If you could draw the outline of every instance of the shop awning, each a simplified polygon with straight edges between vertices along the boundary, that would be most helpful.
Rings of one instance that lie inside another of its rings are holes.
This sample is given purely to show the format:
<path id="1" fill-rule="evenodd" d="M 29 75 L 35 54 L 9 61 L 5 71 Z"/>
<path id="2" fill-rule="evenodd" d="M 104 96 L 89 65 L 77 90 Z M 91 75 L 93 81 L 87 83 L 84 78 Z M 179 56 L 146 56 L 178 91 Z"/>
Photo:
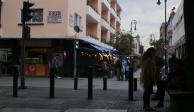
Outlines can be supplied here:
<path id="1" fill-rule="evenodd" d="M 102 52 L 110 52 L 110 50 L 104 47 L 99 46 L 92 44 L 91 45 L 92 47 Z"/>

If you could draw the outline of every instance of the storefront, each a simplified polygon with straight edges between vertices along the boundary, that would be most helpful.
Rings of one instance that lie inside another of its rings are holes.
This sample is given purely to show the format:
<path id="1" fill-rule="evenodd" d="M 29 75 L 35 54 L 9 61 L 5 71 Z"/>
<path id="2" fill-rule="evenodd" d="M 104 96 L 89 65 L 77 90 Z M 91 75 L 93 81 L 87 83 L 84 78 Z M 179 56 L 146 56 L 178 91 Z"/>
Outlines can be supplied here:
<path id="1" fill-rule="evenodd" d="M 17 62 L 19 55 L 19 40 L 15 39 L 9 40 L 11 39 L 0 39 L 0 76 L 9 76 L 13 74 L 12 71 L 12 67 L 17 64 Z"/>
<path id="2" fill-rule="evenodd" d="M 24 43 L 25 48 L 24 57 L 25 57 L 24 62 L 24 66 L 25 74 L 26 76 L 35 77 L 48 77 L 49 75 L 49 63 L 53 57 L 57 55 L 59 58 L 59 69 L 57 74 L 61 76 L 70 77 L 74 76 L 73 75 L 74 65 L 74 51 L 73 47 L 74 41 L 73 39 L 29 39 L 31 40 L 26 40 Z M 103 60 L 100 58 L 108 56 L 105 52 L 109 51 L 109 49 L 104 48 L 100 46 L 95 45 L 92 43 L 87 42 L 83 40 L 79 40 L 79 48 L 76 49 L 77 53 L 77 73 L 81 76 L 87 76 L 88 66 L 93 66 L 98 65 L 99 60 Z M 15 63 L 16 65 L 19 61 L 21 64 L 20 53 L 21 43 L 19 39 L 18 40 L 17 45 L 14 44 L 10 42 L 7 43 L 7 47 L 3 46 L 1 47 L 0 52 L 1 59 L 0 60 L 2 62 L 6 61 L 6 63 L 8 63 L 8 59 L 11 55 L 12 59 L 11 58 L 10 63 Z M 8 68 L 4 69 L 4 66 L 0 66 L 2 72 L 2 69 L 5 75 L 6 74 L 4 71 L 9 71 Z M 12 41 L 15 42 L 17 41 Z"/>

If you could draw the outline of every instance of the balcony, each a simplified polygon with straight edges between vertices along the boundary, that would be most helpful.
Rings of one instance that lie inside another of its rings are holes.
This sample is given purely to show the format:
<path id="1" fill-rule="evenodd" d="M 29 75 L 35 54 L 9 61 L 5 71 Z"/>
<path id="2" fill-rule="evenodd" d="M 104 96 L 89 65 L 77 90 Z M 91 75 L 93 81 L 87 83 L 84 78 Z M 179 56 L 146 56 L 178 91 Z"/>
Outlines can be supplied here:
<path id="1" fill-rule="evenodd" d="M 92 7 L 88 5 L 87 8 L 87 17 L 88 17 L 94 21 L 95 22 L 100 22 L 101 20 L 100 14 L 93 8 Z"/>
<path id="2" fill-rule="evenodd" d="M 101 3 L 102 1 L 102 6 L 105 7 L 107 7 L 105 8 L 109 10 L 110 8 L 110 3 L 106 0 L 102 0 Z"/>
<path id="3" fill-rule="evenodd" d="M 86 36 L 93 39 L 98 40 L 98 37 L 97 37 L 92 34 L 88 32 L 87 31 Z"/>
<path id="4" fill-rule="evenodd" d="M 110 27 L 110 32 L 113 36 L 116 32 L 116 30 L 112 27 Z"/>
<path id="5" fill-rule="evenodd" d="M 105 19 L 101 19 L 101 26 L 108 30 L 110 29 L 110 25 L 109 24 Z"/>
<path id="6" fill-rule="evenodd" d="M 117 15 L 116 19 L 119 24 L 121 24 L 121 18 Z"/>
<path id="7" fill-rule="evenodd" d="M 112 8 L 111 7 L 110 11 L 112 15 L 116 18 L 117 18 L 117 15 L 114 9 Z"/>

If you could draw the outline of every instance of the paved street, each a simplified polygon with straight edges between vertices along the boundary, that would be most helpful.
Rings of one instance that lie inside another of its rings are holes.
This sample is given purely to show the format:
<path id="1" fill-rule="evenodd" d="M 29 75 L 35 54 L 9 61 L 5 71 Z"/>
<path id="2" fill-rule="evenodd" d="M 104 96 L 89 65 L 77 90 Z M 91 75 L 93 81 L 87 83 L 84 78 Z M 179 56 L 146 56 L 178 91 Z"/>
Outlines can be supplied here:
<path id="1" fill-rule="evenodd" d="M 26 84 L 28 89 L 18 91 L 18 97 L 16 98 L 12 97 L 12 77 L 0 77 L 0 112 L 143 112 L 142 105 L 142 89 L 138 84 L 138 91 L 134 92 L 134 101 L 128 101 L 128 81 L 118 81 L 114 78 L 108 80 L 108 91 L 102 91 L 103 83 L 101 78 L 94 79 L 94 83 L 93 100 L 87 100 L 87 79 L 83 78 L 79 79 L 79 90 L 73 90 L 73 80 L 70 78 L 55 79 L 56 84 L 55 95 L 54 99 L 49 99 L 49 78 L 26 78 Z M 165 106 L 163 109 L 156 109 L 160 112 L 167 112 L 169 105 L 169 98 L 166 93 Z M 134 77 L 139 77 L 139 71 L 134 73 Z M 152 101 L 152 106 L 156 105 L 157 101 Z"/>

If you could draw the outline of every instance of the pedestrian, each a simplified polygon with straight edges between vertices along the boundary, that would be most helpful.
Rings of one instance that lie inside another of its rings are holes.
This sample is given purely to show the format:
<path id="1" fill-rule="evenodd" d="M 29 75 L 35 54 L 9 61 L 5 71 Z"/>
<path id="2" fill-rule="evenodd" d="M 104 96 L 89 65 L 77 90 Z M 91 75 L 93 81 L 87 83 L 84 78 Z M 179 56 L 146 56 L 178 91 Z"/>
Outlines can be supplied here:
<path id="1" fill-rule="evenodd" d="M 158 90 L 158 97 L 159 101 L 157 105 L 156 104 L 155 108 L 159 108 L 164 107 L 164 101 L 166 86 L 166 80 L 167 78 L 165 72 L 165 66 L 163 66 L 160 70 L 160 79 L 157 84 Z"/>
<path id="2" fill-rule="evenodd" d="M 104 77 L 109 76 L 109 72 L 108 69 L 109 71 L 108 64 L 108 63 L 106 59 L 104 59 L 102 64 L 103 76 Z"/>
<path id="3" fill-rule="evenodd" d="M 126 71 L 126 67 L 127 63 L 124 57 L 122 59 L 122 63 L 121 76 L 121 80 L 123 80 L 123 78 L 125 75 Z"/>
<path id="4" fill-rule="evenodd" d="M 117 80 L 120 80 L 122 78 L 120 77 L 121 75 L 122 62 L 120 57 L 118 57 L 118 60 L 116 62 L 116 70 Z"/>
<path id="5" fill-rule="evenodd" d="M 152 48 L 148 48 L 148 50 L 143 54 L 141 62 L 142 66 L 142 70 L 140 78 L 140 83 L 143 87 L 144 91 L 143 96 L 143 109 L 147 111 L 154 111 L 156 110 L 151 107 L 150 106 L 150 99 L 151 89 L 156 83 L 159 76 L 159 74 L 157 74 L 156 69 L 156 63 L 154 57 L 155 59 L 156 52 L 155 48 L 151 47 Z"/>
<path id="6" fill-rule="evenodd" d="M 125 80 L 128 80 L 129 78 L 130 73 L 129 75 L 129 73 L 130 63 L 127 57 L 126 59 L 126 65 L 125 69 L 126 67 L 125 72 Z"/>
<path id="7" fill-rule="evenodd" d="M 165 73 L 163 71 L 164 65 L 163 58 L 157 56 L 155 59 L 156 59 L 156 64 L 157 72 L 159 72 L 160 76 L 160 77 L 157 83 L 156 82 L 157 90 L 153 98 L 151 99 L 154 100 L 159 100 L 161 96 L 161 90 L 163 87 L 162 83 L 164 82 L 161 80 L 163 75 L 165 75 Z"/>
<path id="8" fill-rule="evenodd" d="M 59 64 L 59 60 L 57 55 L 53 57 L 50 63 L 50 68 L 54 70 L 54 74 L 56 78 L 60 78 L 62 77 L 58 76 Z"/>

